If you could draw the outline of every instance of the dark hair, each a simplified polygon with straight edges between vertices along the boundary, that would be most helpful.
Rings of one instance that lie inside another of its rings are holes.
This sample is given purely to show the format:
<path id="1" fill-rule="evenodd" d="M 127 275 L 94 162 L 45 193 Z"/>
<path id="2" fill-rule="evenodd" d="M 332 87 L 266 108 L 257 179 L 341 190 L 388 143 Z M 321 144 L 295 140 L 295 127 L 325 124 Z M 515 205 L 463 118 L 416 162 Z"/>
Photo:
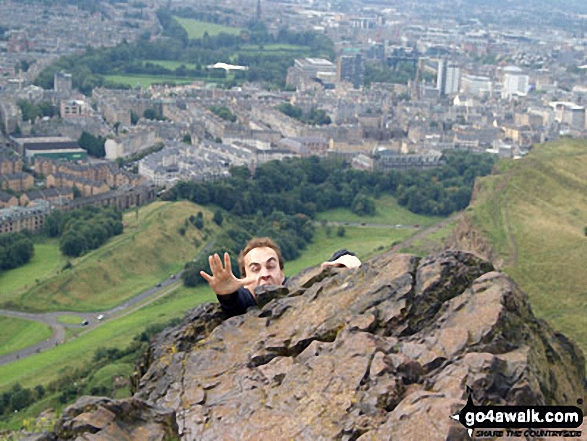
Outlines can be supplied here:
<path id="1" fill-rule="evenodd" d="M 238 257 L 238 261 L 240 273 L 240 277 L 245 277 L 246 274 L 244 262 L 244 257 L 252 250 L 256 248 L 263 247 L 268 247 L 272 249 L 276 252 L 278 258 L 280 269 L 283 270 L 284 266 L 283 258 L 279 247 L 271 238 L 267 237 L 263 237 L 259 238 L 253 238 L 248 242 L 240 253 Z"/>

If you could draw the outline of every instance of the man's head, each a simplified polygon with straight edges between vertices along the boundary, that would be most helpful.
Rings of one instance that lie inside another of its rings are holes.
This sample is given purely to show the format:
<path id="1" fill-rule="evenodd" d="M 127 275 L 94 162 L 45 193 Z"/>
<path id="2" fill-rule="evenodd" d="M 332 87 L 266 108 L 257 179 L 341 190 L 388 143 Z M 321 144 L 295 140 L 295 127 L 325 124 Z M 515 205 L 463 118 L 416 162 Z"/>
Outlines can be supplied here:
<path id="1" fill-rule="evenodd" d="M 283 272 L 284 264 L 280 249 L 277 244 L 270 239 L 271 238 L 254 238 L 249 241 L 239 255 L 238 261 L 241 277 L 255 277 L 256 281 L 245 287 L 253 292 L 256 287 L 262 285 L 281 285 L 285 277 Z"/>

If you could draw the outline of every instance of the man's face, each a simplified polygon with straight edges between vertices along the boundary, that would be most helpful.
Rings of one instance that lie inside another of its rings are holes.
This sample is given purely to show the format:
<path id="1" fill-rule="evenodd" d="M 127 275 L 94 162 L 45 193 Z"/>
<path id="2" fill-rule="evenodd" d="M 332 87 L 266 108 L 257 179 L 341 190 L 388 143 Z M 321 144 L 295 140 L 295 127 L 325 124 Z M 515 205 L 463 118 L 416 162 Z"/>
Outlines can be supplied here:
<path id="1" fill-rule="evenodd" d="M 247 277 L 252 276 L 256 278 L 256 281 L 244 287 L 253 293 L 255 288 L 262 285 L 281 285 L 284 280 L 284 273 L 280 267 L 276 251 L 268 247 L 257 247 L 248 252 L 244 257 L 245 272 Z"/>

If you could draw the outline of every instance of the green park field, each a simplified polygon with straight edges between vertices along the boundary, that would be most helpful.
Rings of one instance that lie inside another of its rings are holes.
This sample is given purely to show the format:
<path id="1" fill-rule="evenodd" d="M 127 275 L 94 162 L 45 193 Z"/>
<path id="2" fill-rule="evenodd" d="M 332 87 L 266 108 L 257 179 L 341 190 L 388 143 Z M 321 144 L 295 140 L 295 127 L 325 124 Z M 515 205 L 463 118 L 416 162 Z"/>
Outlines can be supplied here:
<path id="1" fill-rule="evenodd" d="M 104 77 L 107 83 L 120 84 L 125 84 L 135 88 L 137 85 L 143 88 L 147 88 L 154 84 L 188 84 L 194 81 L 201 80 L 200 78 L 185 78 L 168 75 L 169 76 L 145 75 L 122 75 L 105 75 Z"/>
<path id="2" fill-rule="evenodd" d="M 556 329 L 575 339 L 583 349 L 587 351 L 587 274 L 584 267 L 587 260 L 587 238 L 585 232 L 587 222 L 587 142 L 576 140 L 562 140 L 558 142 L 537 146 L 522 160 L 501 164 L 501 174 L 482 178 L 478 181 L 474 201 L 466 211 L 466 215 L 470 222 L 486 236 L 500 256 L 502 269 L 511 276 L 529 296 L 534 312 L 540 317 L 549 320 Z"/>
<path id="3" fill-rule="evenodd" d="M 13 352 L 32 345 L 38 343 L 51 337 L 52 331 L 49 326 L 33 321 L 17 318 L 0 316 L 0 328 L 2 331 L 0 334 L 0 356 Z"/>
<path id="4" fill-rule="evenodd" d="M 217 34 L 224 33 L 234 35 L 239 35 L 243 29 L 206 22 L 193 19 L 184 18 L 175 16 L 175 20 L 187 31 L 189 39 L 202 39 L 206 33 L 210 36 L 219 35 Z"/>

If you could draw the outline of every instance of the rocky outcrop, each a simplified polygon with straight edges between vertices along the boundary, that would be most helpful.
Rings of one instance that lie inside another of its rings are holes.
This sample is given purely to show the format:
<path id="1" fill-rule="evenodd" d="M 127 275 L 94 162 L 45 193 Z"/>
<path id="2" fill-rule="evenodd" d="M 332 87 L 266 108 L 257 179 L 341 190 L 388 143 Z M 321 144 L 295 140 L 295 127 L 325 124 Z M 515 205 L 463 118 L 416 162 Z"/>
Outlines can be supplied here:
<path id="1" fill-rule="evenodd" d="M 490 261 L 498 268 L 502 268 L 504 263 L 502 257 L 495 251 L 487 237 L 476 227 L 465 212 L 459 218 L 457 224 L 445 242 L 446 249 L 457 249 L 472 252 Z"/>
<path id="2" fill-rule="evenodd" d="M 190 313 L 179 327 L 166 330 L 153 343 L 134 379 L 135 397 L 124 401 L 84 398 L 65 411 L 55 435 L 60 439 L 140 439 L 138 430 L 149 428 L 150 439 L 215 440 L 251 439 L 424 440 L 470 439 L 462 426 L 448 417 L 460 411 L 467 399 L 466 388 L 470 387 L 477 404 L 542 404 L 575 405 L 585 398 L 585 359 L 575 344 L 534 317 L 526 297 L 508 277 L 472 253 L 449 251 L 424 259 L 398 254 L 382 255 L 353 270 L 312 269 L 292 279 L 287 287 L 269 287 L 259 291 L 262 307 L 226 320 L 217 304 L 201 305 Z"/>

